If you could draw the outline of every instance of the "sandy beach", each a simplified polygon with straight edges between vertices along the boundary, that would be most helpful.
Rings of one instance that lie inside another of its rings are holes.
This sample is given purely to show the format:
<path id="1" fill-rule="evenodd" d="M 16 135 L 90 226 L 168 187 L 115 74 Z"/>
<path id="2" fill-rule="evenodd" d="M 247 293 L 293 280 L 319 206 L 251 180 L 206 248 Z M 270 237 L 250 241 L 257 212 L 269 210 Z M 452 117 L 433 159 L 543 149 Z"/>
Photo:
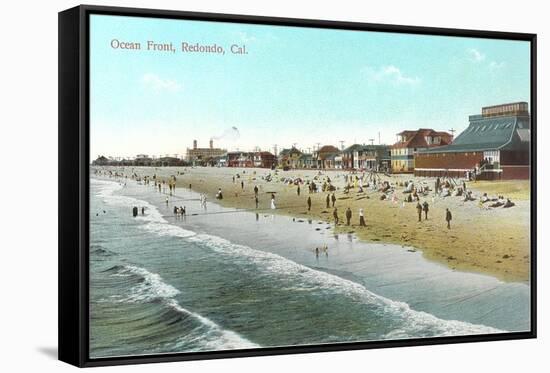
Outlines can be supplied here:
<path id="1" fill-rule="evenodd" d="M 130 178 L 135 174 L 139 178 L 156 176 L 158 180 L 168 181 L 172 175 L 176 177 L 176 196 L 180 188 L 190 188 L 200 193 L 205 193 L 210 201 L 214 200 L 219 187 L 223 191 L 223 200 L 215 201 L 226 207 L 255 210 L 254 185 L 258 186 L 259 204 L 258 209 L 265 212 L 289 215 L 299 219 L 315 219 L 334 223 L 332 203 L 330 208 L 326 208 L 327 193 L 322 192 L 310 194 L 307 185 L 301 184 L 299 196 L 296 185 L 284 181 L 289 178 L 300 178 L 305 181 L 317 178 L 318 189 L 327 175 L 336 188 L 335 195 L 340 223 L 333 229 L 338 233 L 352 233 L 365 242 L 393 243 L 421 250 L 426 258 L 443 263 L 453 269 L 489 274 L 505 281 L 529 282 L 530 276 L 530 216 L 529 183 L 525 181 L 469 182 L 466 187 L 474 192 L 475 201 L 463 202 L 463 198 L 454 196 L 444 197 L 436 196 L 432 191 L 420 199 L 420 203 L 427 201 L 430 207 L 427 220 L 417 221 L 416 202 L 403 204 L 404 196 L 402 182 L 412 180 L 417 185 L 429 186 L 433 190 L 435 180 L 430 178 L 416 178 L 411 175 L 381 176 L 381 180 L 388 180 L 395 188 L 395 200 L 380 200 L 381 192 L 366 189 L 361 193 L 354 187 L 346 194 L 344 190 L 344 175 L 350 174 L 342 170 L 322 171 L 320 175 L 318 170 L 307 170 L 273 171 L 266 169 L 217 168 L 201 167 L 196 168 L 108 167 L 102 171 L 123 173 Z M 480 207 L 479 198 L 483 193 L 511 198 L 515 205 L 511 208 L 488 208 L 489 202 Z M 453 213 L 451 229 L 447 229 L 445 218 L 446 207 Z M 365 211 L 366 228 L 359 226 L 359 208 Z M 353 214 L 350 226 L 345 225 L 345 210 L 349 207 Z M 276 210 L 270 209 L 271 192 L 275 194 Z M 311 212 L 307 207 L 307 197 L 312 199 Z M 272 176 L 271 182 L 266 180 L 267 174 Z"/>

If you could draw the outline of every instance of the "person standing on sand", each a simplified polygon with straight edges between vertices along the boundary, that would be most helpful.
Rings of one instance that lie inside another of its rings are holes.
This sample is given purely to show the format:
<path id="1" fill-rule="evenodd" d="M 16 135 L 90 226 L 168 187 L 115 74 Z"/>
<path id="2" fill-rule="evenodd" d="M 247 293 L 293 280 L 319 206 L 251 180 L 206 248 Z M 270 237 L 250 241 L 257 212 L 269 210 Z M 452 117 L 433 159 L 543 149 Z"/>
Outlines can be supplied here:
<path id="1" fill-rule="evenodd" d="M 311 198 L 309 195 L 307 199 L 308 211 L 312 210 L 311 209 L 311 205 L 312 203 Z"/>
<path id="2" fill-rule="evenodd" d="M 418 222 L 421 222 L 422 211 L 422 207 L 420 203 L 418 202 L 417 201 L 416 210 L 417 208 L 418 218 Z"/>
<path id="3" fill-rule="evenodd" d="M 297 188 L 297 195 L 300 196 L 300 185 L 298 185 Z"/>
<path id="4" fill-rule="evenodd" d="M 447 222 L 447 228 L 450 229 L 451 229 L 450 222 L 452 219 L 452 215 L 449 209 L 447 207 L 446 209 L 446 216 L 445 218 Z"/>
<path id="5" fill-rule="evenodd" d="M 331 199 L 332 201 L 332 207 L 335 207 L 336 197 L 335 198 L 335 193 L 332 193 Z"/>
<path id="6" fill-rule="evenodd" d="M 424 211 L 425 215 L 425 220 L 428 220 L 428 218 L 429 204 L 426 202 L 428 201 L 424 201 L 422 205 L 422 210 Z"/>
<path id="7" fill-rule="evenodd" d="M 255 197 L 258 197 L 258 192 L 259 190 L 257 185 L 254 186 L 254 191 Z"/>
<path id="8" fill-rule="evenodd" d="M 364 216 L 364 212 L 363 208 L 360 208 L 359 211 L 359 225 L 363 227 L 365 227 L 366 226 Z"/>
<path id="9" fill-rule="evenodd" d="M 337 208 L 334 208 L 333 215 L 333 216 L 335 220 L 335 225 L 338 225 L 339 221 L 338 212 L 337 213 Z"/>
<path id="10" fill-rule="evenodd" d="M 349 206 L 346 210 L 345 214 L 346 216 L 346 225 L 349 226 L 350 224 L 350 223 L 352 216 L 352 212 Z"/>
<path id="11" fill-rule="evenodd" d="M 133 217 L 136 217 L 138 214 L 138 209 L 135 205 L 133 208 Z"/>
<path id="12" fill-rule="evenodd" d="M 241 181 L 241 189 L 244 190 L 244 181 L 245 180 Z"/>
<path id="13" fill-rule="evenodd" d="M 169 202 L 169 198 L 167 196 L 165 200 L 166 205 L 168 205 Z"/>
<path id="14" fill-rule="evenodd" d="M 326 201 L 326 208 L 329 208 L 330 206 L 330 194 L 331 193 L 327 194 Z"/>
<path id="15" fill-rule="evenodd" d="M 275 196 L 272 192 L 271 197 L 271 209 L 274 209 L 272 210 L 276 209 L 275 200 Z"/>

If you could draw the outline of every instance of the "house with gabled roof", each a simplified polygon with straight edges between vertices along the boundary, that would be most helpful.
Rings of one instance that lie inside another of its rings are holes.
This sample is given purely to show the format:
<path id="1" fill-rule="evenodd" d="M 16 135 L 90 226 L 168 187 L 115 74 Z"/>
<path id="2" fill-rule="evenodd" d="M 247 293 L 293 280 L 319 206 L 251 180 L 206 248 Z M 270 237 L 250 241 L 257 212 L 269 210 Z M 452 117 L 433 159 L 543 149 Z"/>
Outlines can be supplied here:
<path id="1" fill-rule="evenodd" d="M 299 167 L 299 160 L 303 153 L 298 149 L 294 146 L 290 147 L 292 148 L 287 148 L 282 150 L 279 154 L 278 159 L 279 166 L 285 168 L 289 168 L 293 169 Z"/>
<path id="2" fill-rule="evenodd" d="M 317 159 L 318 168 L 323 169 L 332 169 L 336 168 L 336 158 L 340 156 L 340 151 L 337 147 L 330 145 L 325 145 L 318 149 L 315 154 Z"/>
<path id="3" fill-rule="evenodd" d="M 484 107 L 480 115 L 473 115 L 469 117 L 469 126 L 449 145 L 424 150 L 417 153 L 415 157 L 415 175 L 422 176 L 441 176 L 464 177 L 491 180 L 500 179 L 528 179 L 530 175 L 530 142 L 531 136 L 530 125 L 531 121 L 526 101 L 507 104 Z"/>
<path id="4" fill-rule="evenodd" d="M 415 166 L 415 154 L 419 151 L 442 146 L 449 145 L 452 141 L 452 135 L 446 132 L 440 131 L 436 131 L 432 129 L 421 128 L 417 130 L 409 130 L 403 131 L 397 134 L 398 140 L 391 148 L 391 162 L 392 172 L 397 173 L 410 173 L 414 172 Z"/>
<path id="5" fill-rule="evenodd" d="M 356 168 L 356 159 L 355 157 L 359 150 L 360 151 L 364 146 L 365 145 L 358 144 L 354 144 L 342 150 L 342 168 L 347 169 L 352 169 Z"/>

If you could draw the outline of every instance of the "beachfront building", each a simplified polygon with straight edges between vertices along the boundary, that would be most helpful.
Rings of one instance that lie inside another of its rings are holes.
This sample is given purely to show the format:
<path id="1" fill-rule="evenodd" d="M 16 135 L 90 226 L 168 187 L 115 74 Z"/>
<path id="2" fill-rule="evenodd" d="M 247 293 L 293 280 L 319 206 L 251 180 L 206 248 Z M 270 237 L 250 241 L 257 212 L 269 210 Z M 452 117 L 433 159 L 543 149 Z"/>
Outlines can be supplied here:
<path id="1" fill-rule="evenodd" d="M 263 151 L 259 151 L 254 153 L 253 154 L 253 159 L 254 167 L 265 168 L 270 168 L 268 169 L 274 168 L 277 164 L 277 157 L 273 154 L 271 152 Z"/>
<path id="2" fill-rule="evenodd" d="M 113 163 L 113 161 L 106 157 L 102 155 L 103 156 L 100 156 L 92 162 L 92 165 L 97 166 L 103 166 L 112 165 Z"/>
<path id="3" fill-rule="evenodd" d="M 272 168 L 276 166 L 277 162 L 276 156 L 269 152 L 263 151 L 248 152 L 242 151 L 233 151 L 231 152 L 227 152 L 224 156 L 220 158 L 218 165 L 222 166 L 233 167 L 239 167 L 246 168 L 250 167 L 265 168 Z"/>
<path id="4" fill-rule="evenodd" d="M 249 167 L 254 167 L 254 157 L 252 152 L 235 151 L 231 151 L 226 153 L 227 159 L 227 167 L 242 167 L 244 168 Z"/>
<path id="5" fill-rule="evenodd" d="M 530 116 L 527 102 L 512 103 L 487 107 L 483 107 L 480 115 L 473 115 L 469 117 L 469 126 L 449 145 L 425 150 L 418 153 L 415 159 L 416 166 L 414 175 L 423 176 L 444 176 L 473 178 L 489 180 L 508 179 L 529 179 L 530 151 Z"/>
<path id="6" fill-rule="evenodd" d="M 417 130 L 409 130 L 403 131 L 397 134 L 398 138 L 397 142 L 391 148 L 391 164 L 392 172 L 397 173 L 413 173 L 415 168 L 415 154 L 419 151 L 451 144 L 453 136 L 446 132 L 436 131 L 432 129 L 426 129 L 422 128 Z"/>
<path id="7" fill-rule="evenodd" d="M 317 168 L 317 161 L 313 156 L 313 154 L 307 153 L 303 153 L 298 160 L 298 168 L 307 169 Z"/>
<path id="8" fill-rule="evenodd" d="M 197 145 L 197 140 L 193 140 L 193 149 L 187 148 L 186 155 L 186 161 L 194 165 L 205 165 L 212 164 L 217 157 L 223 156 L 226 152 L 226 150 L 219 148 L 214 148 L 213 141 L 212 138 L 209 142 L 209 148 L 199 148 Z"/>
<path id="9" fill-rule="evenodd" d="M 334 156 L 334 168 L 338 169 L 342 169 L 344 168 L 343 163 L 343 157 L 341 151 L 340 153 Z"/>
<path id="10" fill-rule="evenodd" d="M 391 150 L 389 146 L 385 145 L 376 145 L 354 144 L 342 151 L 342 169 L 367 170 L 382 171 L 386 172 L 390 170 L 391 166 Z M 338 169 L 338 161 L 336 158 L 336 166 Z"/>
<path id="11" fill-rule="evenodd" d="M 388 172 L 391 168 L 391 147 L 387 145 L 361 145 L 354 148 L 353 161 L 353 168 L 357 170 L 367 170 L 383 172 Z"/>
<path id="12" fill-rule="evenodd" d="M 283 150 L 279 154 L 278 161 L 279 165 L 285 169 L 289 169 L 299 168 L 299 160 L 303 153 L 294 146 Z"/>
<path id="13" fill-rule="evenodd" d="M 323 169 L 332 169 L 336 168 L 336 158 L 340 155 L 340 151 L 337 147 L 330 145 L 325 145 L 317 150 L 314 155 L 317 159 L 317 164 L 318 168 Z"/>
<path id="14" fill-rule="evenodd" d="M 356 169 L 356 163 L 357 165 L 356 159 L 355 157 L 359 150 L 363 148 L 364 146 L 365 145 L 358 144 L 354 144 L 346 148 L 341 152 L 342 160 L 342 168 L 345 169 Z"/>
<path id="15" fill-rule="evenodd" d="M 145 154 L 138 154 L 134 160 L 133 165 L 138 166 L 152 166 L 153 162 L 153 159 L 147 155 Z"/>
<path id="16" fill-rule="evenodd" d="M 154 159 L 153 158 L 152 164 L 153 166 L 160 167 L 167 167 L 184 166 L 185 162 L 181 159 L 176 157 L 164 156 L 166 157 L 162 157 Z"/>

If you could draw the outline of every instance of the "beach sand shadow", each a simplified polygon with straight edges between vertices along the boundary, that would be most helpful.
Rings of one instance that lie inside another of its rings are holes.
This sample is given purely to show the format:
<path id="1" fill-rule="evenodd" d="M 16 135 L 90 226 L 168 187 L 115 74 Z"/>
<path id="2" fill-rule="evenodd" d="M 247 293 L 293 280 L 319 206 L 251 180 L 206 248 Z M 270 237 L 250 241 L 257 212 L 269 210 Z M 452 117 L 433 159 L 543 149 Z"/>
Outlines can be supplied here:
<path id="1" fill-rule="evenodd" d="M 49 346 L 51 347 L 38 347 L 37 350 L 38 351 L 44 355 L 52 359 L 58 360 L 58 350 L 57 346 L 53 347 Z"/>

